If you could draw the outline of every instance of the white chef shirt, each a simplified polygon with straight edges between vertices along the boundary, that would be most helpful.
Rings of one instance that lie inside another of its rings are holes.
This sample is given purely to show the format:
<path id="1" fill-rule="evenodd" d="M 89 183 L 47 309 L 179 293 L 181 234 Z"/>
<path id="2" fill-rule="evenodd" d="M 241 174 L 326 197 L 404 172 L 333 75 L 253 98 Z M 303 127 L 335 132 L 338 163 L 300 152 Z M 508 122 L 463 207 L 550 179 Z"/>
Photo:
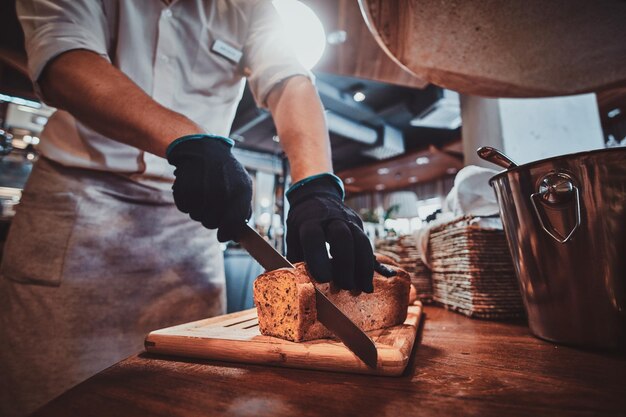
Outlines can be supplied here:
<path id="1" fill-rule="evenodd" d="M 295 75 L 311 76 L 309 71 L 300 65 L 285 41 L 279 18 L 270 1 L 259 0 L 126 0 L 17 0 L 17 10 L 25 35 L 30 75 L 35 84 L 47 63 L 57 55 L 73 49 L 85 49 L 97 53 L 108 60 L 160 104 L 184 115 L 211 134 L 228 135 L 247 78 L 258 106 L 266 107 L 266 99 L 272 88 L 285 79 Z M 64 165 L 126 174 L 135 180 L 169 188 L 173 179 L 173 169 L 166 160 L 95 132 L 64 111 L 57 111 L 50 119 L 41 135 L 40 152 L 45 156 Z M 123 92 L 118 99 L 124 100 Z"/>

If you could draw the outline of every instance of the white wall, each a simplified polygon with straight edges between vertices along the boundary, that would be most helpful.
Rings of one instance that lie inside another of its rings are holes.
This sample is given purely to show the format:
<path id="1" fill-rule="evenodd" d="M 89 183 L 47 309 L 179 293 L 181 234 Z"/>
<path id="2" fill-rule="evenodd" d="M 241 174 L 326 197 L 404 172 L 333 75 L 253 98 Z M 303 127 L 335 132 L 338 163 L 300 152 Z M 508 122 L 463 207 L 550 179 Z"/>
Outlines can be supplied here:
<path id="1" fill-rule="evenodd" d="M 516 162 L 520 164 L 560 155 L 596 149 L 605 147 L 595 93 L 574 96 L 533 99 L 491 99 L 479 97 L 463 97 L 461 101 L 463 123 L 462 134 L 466 165 L 474 164 L 494 168 L 492 164 L 481 162 L 476 155 L 476 149 L 481 146 L 492 146 L 501 150 Z"/>
<path id="2" fill-rule="evenodd" d="M 465 165 L 476 165 L 491 168 L 495 168 L 493 164 L 479 158 L 476 151 L 479 147 L 488 146 L 503 150 L 502 132 L 501 128 L 499 112 L 499 104 L 498 99 L 482 98 L 484 97 L 461 95 L 461 103 L 462 131 L 464 157 Z"/>
<path id="3" fill-rule="evenodd" d="M 604 138 L 595 94 L 537 99 L 499 99 L 499 111 L 504 149 L 507 155 L 520 164 L 564 154 L 604 148 Z"/>

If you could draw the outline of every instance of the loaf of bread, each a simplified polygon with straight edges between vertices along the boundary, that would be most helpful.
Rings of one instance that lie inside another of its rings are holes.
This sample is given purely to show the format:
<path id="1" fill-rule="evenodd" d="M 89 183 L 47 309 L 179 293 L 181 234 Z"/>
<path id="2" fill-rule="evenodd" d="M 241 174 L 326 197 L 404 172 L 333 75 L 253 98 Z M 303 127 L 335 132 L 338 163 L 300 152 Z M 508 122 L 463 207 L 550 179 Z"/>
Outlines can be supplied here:
<path id="1" fill-rule="evenodd" d="M 332 333 L 317 320 L 317 315 L 314 284 L 323 293 L 362 330 L 366 331 L 389 327 L 403 323 L 406 318 L 409 299 L 410 277 L 405 271 L 396 267 L 388 266 L 397 272 L 396 276 L 387 278 L 375 272 L 373 282 L 374 292 L 370 294 L 362 293 L 356 295 L 349 291 L 336 289 L 331 283 L 313 283 L 303 263 L 298 263 L 294 269 L 284 268 L 262 274 L 255 280 L 253 289 L 261 333 L 296 342 L 332 337 Z"/>

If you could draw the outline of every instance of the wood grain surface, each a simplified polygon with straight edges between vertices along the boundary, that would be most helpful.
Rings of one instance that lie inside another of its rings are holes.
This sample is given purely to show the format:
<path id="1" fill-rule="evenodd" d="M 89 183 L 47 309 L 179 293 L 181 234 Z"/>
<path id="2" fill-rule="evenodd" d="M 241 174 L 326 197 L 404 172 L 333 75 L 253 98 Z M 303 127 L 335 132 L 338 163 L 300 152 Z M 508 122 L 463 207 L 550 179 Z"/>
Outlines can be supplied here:
<path id="1" fill-rule="evenodd" d="M 415 151 L 409 151 L 400 156 L 380 161 L 376 161 L 357 167 L 337 172 L 338 176 L 344 181 L 346 193 L 350 196 L 356 194 L 370 192 L 376 192 L 376 186 L 382 184 L 386 192 L 399 189 L 405 189 L 415 184 L 412 180 L 426 183 L 450 175 L 449 169 L 454 169 L 452 175 L 457 172 L 465 166 L 462 159 L 462 143 L 459 139 L 440 148 L 433 146 Z M 428 164 L 420 165 L 416 164 L 417 157 L 426 157 L 430 160 Z M 381 175 L 377 172 L 381 169 L 387 169 L 389 174 Z"/>
<path id="2" fill-rule="evenodd" d="M 143 354 L 129 358 L 70 390 L 38 411 L 35 416 L 197 416 L 409 416 L 413 415 L 442 417 L 455 415 L 496 416 L 626 416 L 626 355 L 591 352 L 556 345 L 531 337 L 524 323 L 503 323 L 473 320 L 439 308 L 427 306 L 421 343 L 417 343 L 407 370 L 398 378 L 326 372 L 198 360 L 170 359 Z"/>
<path id="3" fill-rule="evenodd" d="M 358 2 L 354 0 L 303 0 L 307 5 L 315 12 L 323 23 L 327 35 L 334 32 L 341 31 L 345 32 L 346 38 L 344 42 L 336 44 L 328 44 L 321 60 L 315 67 L 315 71 L 325 72 L 340 75 L 369 79 L 394 84 L 418 88 L 423 88 L 429 83 L 418 78 L 392 60 L 379 45 L 368 28 L 360 11 Z"/>
<path id="4" fill-rule="evenodd" d="M 393 60 L 419 78 L 465 94 L 495 97 L 534 97 L 566 95 L 600 90 L 626 84 L 626 2 L 619 0 L 531 0 L 527 1 L 475 0 L 399 0 L 395 1 L 373 0 L 358 0 L 369 27 L 377 41 Z"/>
<path id="5" fill-rule="evenodd" d="M 367 332 L 378 350 L 378 366 L 373 370 L 366 365 L 340 341 L 329 339 L 322 339 L 296 343 L 260 334 L 256 309 L 252 309 L 154 331 L 147 336 L 145 344 L 148 352 L 161 354 L 236 362 L 309 369 L 394 376 L 400 375 L 406 368 L 416 335 L 420 320 L 422 305 L 418 300 L 415 305 L 409 306 L 406 320 L 403 324 L 389 328 Z"/>

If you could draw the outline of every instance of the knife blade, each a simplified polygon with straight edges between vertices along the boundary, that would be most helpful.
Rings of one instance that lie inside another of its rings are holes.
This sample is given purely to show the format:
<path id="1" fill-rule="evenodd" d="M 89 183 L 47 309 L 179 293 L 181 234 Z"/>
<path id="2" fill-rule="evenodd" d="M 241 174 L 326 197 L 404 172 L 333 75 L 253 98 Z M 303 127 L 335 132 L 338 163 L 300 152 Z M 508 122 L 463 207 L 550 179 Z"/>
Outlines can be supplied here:
<path id="1" fill-rule="evenodd" d="M 376 368 L 377 364 L 377 351 L 373 341 L 336 306 L 314 285 L 316 298 L 317 319 L 332 332 L 354 353 L 369 367 Z M 239 238 L 239 242 L 260 265 L 268 271 L 283 268 L 293 268 L 295 267 L 250 226 L 246 224 Z"/>

